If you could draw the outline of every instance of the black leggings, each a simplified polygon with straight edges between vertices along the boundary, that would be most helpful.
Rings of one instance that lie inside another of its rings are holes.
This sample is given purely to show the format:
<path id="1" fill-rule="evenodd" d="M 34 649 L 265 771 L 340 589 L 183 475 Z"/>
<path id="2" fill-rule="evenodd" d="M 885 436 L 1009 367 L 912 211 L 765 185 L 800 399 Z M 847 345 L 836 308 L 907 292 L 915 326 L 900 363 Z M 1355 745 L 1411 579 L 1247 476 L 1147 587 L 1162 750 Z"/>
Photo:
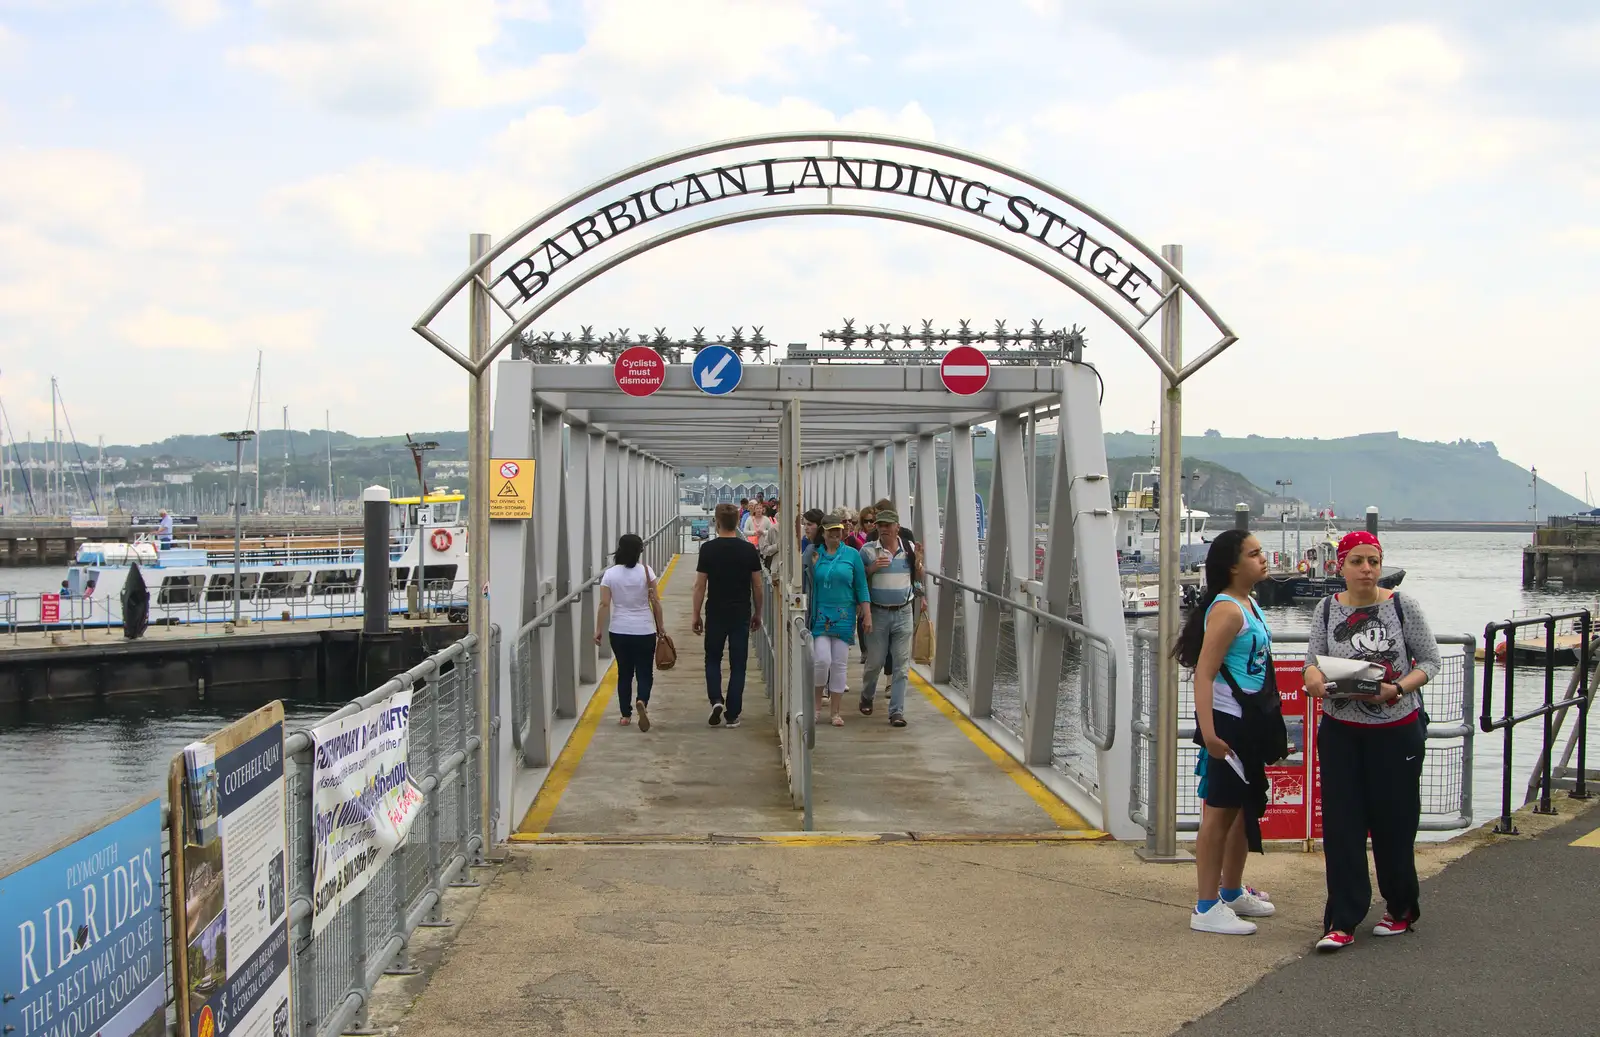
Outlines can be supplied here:
<path id="1" fill-rule="evenodd" d="M 619 708 L 623 717 L 630 717 L 633 711 L 634 685 L 637 680 L 637 700 L 644 705 L 649 703 L 653 683 L 653 668 L 657 638 L 655 634 L 622 634 L 611 632 L 609 638 L 618 670 L 617 688 Z"/>

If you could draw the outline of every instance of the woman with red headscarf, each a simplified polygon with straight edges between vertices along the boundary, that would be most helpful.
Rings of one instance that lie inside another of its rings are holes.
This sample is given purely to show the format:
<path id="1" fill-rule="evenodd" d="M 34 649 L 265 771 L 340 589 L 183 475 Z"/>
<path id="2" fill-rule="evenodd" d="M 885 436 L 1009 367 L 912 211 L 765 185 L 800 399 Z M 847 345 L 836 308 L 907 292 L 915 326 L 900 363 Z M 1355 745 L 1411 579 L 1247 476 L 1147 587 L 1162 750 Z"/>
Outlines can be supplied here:
<path id="1" fill-rule="evenodd" d="M 1374 534 L 1359 530 L 1343 537 L 1335 560 L 1348 589 L 1321 601 L 1315 608 L 1304 674 L 1306 693 L 1323 701 L 1317 736 L 1317 756 L 1321 780 L 1327 897 L 1320 951 L 1336 951 L 1348 946 L 1370 907 L 1371 895 L 1366 846 L 1370 832 L 1373 862 L 1387 913 L 1371 930 L 1376 937 L 1407 934 L 1420 916 L 1419 887 L 1413 850 L 1421 813 L 1420 784 L 1428 723 L 1420 689 L 1437 674 L 1441 663 L 1437 644 L 1416 599 L 1377 586 L 1382 572 L 1382 545 Z M 1330 683 L 1319 662 L 1336 658 L 1368 664 L 1376 685 L 1348 680 Z"/>

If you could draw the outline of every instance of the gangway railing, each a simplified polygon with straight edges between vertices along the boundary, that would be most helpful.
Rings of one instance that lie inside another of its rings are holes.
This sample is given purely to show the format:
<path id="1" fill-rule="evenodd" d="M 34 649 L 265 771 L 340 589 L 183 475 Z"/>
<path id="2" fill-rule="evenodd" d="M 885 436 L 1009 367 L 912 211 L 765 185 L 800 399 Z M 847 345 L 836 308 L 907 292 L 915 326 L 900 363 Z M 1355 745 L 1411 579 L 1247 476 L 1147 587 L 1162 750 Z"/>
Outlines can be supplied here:
<path id="1" fill-rule="evenodd" d="M 1555 813 L 1551 802 L 1553 754 L 1558 731 L 1557 718 L 1576 706 L 1578 716 L 1574 733 L 1578 758 L 1571 798 L 1587 800 L 1587 731 L 1591 694 L 1588 684 L 1591 657 L 1592 619 L 1588 609 L 1573 612 L 1519 617 L 1486 625 L 1484 639 L 1485 655 L 1480 726 L 1485 733 L 1503 731 L 1501 812 L 1494 829 L 1499 834 L 1518 834 L 1512 816 L 1513 733 L 1516 726 L 1534 718 L 1542 720 L 1542 748 L 1534 779 L 1538 784 L 1537 814 Z M 1543 627 L 1542 650 L 1543 704 L 1519 715 L 1515 710 L 1514 698 L 1519 647 L 1515 631 L 1530 627 Z M 1555 698 L 1558 625 L 1572 624 L 1577 634 L 1578 666 L 1564 698 Z M 1500 718 L 1492 715 L 1496 651 L 1503 634 L 1505 679 Z"/>
<path id="2" fill-rule="evenodd" d="M 1000 615 L 1000 639 L 994 650 L 994 681 L 991 716 L 1020 737 L 1023 733 L 1023 714 L 1030 706 L 1050 712 L 1034 718 L 1053 732 L 1052 765 L 1071 773 L 1092 789 L 1099 784 L 1095 752 L 1112 749 L 1116 732 L 1116 689 L 1118 654 L 1109 638 L 1076 621 L 931 570 L 926 574 L 939 585 L 956 591 L 955 627 L 949 636 L 951 656 L 950 684 L 970 694 L 971 668 L 965 657 L 966 608 L 969 601 L 993 603 Z M 1021 656 L 1018 625 L 1031 627 L 1033 645 L 1047 626 L 1065 632 L 1056 695 L 1037 695 L 1034 703 L 1023 703 L 1024 673 L 1034 662 Z"/>
<path id="3" fill-rule="evenodd" d="M 1441 651 L 1441 670 L 1421 691 L 1430 721 L 1422 777 L 1421 831 L 1454 831 L 1473 825 L 1472 775 L 1475 726 L 1473 717 L 1476 639 L 1470 635 L 1436 634 Z M 1130 721 L 1132 762 L 1129 818 L 1148 833 L 1153 832 L 1149 804 L 1156 779 L 1154 726 L 1155 692 L 1159 639 L 1155 630 L 1144 628 L 1133 631 L 1133 689 L 1134 714 Z M 1192 743 L 1195 731 L 1192 669 L 1181 668 L 1179 682 L 1179 713 L 1177 777 L 1177 831 L 1198 831 L 1201 806 L 1196 791 L 1199 778 L 1193 774 L 1199 748 Z M 1279 659 L 1300 658 L 1309 639 L 1307 630 L 1273 633 L 1274 646 L 1295 646 L 1279 655 Z M 1309 733 L 1304 730 L 1304 721 L 1287 716 L 1293 759 L 1301 758 Z"/>

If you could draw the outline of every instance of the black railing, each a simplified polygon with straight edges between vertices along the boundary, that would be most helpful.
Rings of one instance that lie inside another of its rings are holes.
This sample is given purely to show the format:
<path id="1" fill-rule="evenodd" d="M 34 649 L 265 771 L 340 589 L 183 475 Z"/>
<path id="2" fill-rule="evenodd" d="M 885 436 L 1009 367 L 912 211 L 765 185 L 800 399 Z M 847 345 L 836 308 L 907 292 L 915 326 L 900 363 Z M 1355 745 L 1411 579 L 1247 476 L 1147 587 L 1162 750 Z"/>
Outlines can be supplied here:
<path id="1" fill-rule="evenodd" d="M 1577 770 L 1571 798 L 1586 799 L 1586 746 L 1589 698 L 1590 649 L 1593 633 L 1590 611 L 1583 610 L 1576 612 L 1525 617 L 1489 624 L 1485 627 L 1482 708 L 1479 726 L 1484 733 L 1503 730 L 1502 779 L 1502 811 L 1494 831 L 1501 834 L 1518 834 L 1512 819 L 1513 728 L 1520 723 L 1540 717 L 1543 721 L 1543 744 L 1537 813 L 1552 814 L 1551 797 L 1556 714 L 1577 707 Z M 1514 710 L 1514 690 L 1519 652 L 1543 653 L 1544 700 L 1542 706 L 1518 715 Z M 1566 698 L 1555 699 L 1555 674 L 1558 656 L 1569 650 L 1575 654 L 1578 668 Z M 1505 674 L 1502 715 L 1497 719 L 1491 715 L 1497 646 L 1503 633 Z M 1545 633 L 1542 645 L 1537 640 L 1518 642 L 1516 630 L 1541 626 Z M 1569 624 L 1577 635 L 1577 644 L 1562 645 L 1558 640 L 1558 626 Z"/>

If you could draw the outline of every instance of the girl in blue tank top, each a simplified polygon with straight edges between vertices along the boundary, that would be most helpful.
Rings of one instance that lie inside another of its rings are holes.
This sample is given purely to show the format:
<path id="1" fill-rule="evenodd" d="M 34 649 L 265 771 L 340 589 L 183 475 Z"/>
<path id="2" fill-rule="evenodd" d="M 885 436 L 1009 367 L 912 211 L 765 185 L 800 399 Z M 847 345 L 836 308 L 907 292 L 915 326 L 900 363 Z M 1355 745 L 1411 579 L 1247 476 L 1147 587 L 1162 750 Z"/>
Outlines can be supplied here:
<path id="1" fill-rule="evenodd" d="M 1197 868 L 1197 904 L 1190 916 L 1190 929 L 1210 933 L 1247 936 L 1257 930 L 1252 918 L 1271 916 L 1275 909 L 1268 897 L 1243 885 L 1243 872 L 1249 848 L 1247 809 L 1254 811 L 1265 782 L 1263 767 L 1248 736 L 1242 707 L 1223 671 L 1224 667 L 1242 694 L 1258 693 L 1265 685 L 1272 638 L 1251 597 L 1253 588 L 1268 575 L 1266 555 L 1257 539 L 1245 531 L 1226 530 L 1211 543 L 1205 565 L 1206 588 L 1201 607 L 1190 612 L 1172 652 L 1182 665 L 1193 668 L 1197 738 L 1203 747 L 1198 768 L 1205 806 L 1195 848 Z"/>

